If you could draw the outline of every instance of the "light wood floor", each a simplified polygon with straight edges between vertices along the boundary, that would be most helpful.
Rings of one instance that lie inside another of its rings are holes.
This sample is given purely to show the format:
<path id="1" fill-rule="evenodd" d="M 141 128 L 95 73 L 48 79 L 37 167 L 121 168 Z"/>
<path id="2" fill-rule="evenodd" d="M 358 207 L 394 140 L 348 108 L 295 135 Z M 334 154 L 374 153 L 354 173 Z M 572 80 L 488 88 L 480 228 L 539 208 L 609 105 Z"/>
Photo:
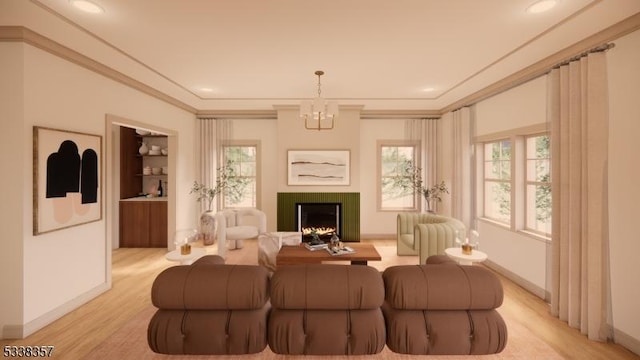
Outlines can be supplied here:
<path id="1" fill-rule="evenodd" d="M 0 345 L 51 345 L 56 346 L 52 357 L 62 359 L 81 359 L 93 349 L 142 310 L 150 306 L 150 287 L 157 274 L 167 267 L 175 265 L 164 258 L 165 249 L 118 249 L 113 252 L 113 285 L 112 289 L 32 335 L 22 340 L 0 340 Z M 619 345 L 593 342 L 588 340 L 576 330 L 549 315 L 548 306 L 545 302 L 501 276 L 505 292 L 505 301 L 498 311 L 505 317 L 521 323 L 567 359 L 640 359 L 639 357 Z M 417 263 L 417 257 L 395 255 L 395 240 L 372 240 L 381 253 L 383 261 L 369 263 L 380 270 L 392 265 Z M 245 241 L 245 249 L 228 252 L 227 263 L 257 264 L 257 247 L 254 241 Z M 213 246 L 209 246 L 206 251 L 213 252 Z"/>

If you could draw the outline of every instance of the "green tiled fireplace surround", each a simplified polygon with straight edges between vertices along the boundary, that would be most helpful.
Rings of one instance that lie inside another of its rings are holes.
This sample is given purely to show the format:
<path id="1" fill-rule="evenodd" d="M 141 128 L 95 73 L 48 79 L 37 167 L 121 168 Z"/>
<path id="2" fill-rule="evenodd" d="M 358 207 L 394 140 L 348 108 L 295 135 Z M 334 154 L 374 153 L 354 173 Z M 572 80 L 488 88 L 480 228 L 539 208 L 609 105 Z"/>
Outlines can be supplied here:
<path id="1" fill-rule="evenodd" d="M 277 227 L 278 231 L 297 231 L 296 224 L 296 203 L 341 203 L 341 213 L 342 233 L 341 240 L 347 242 L 358 242 L 360 238 L 360 193 L 350 193 L 340 192 L 336 193 L 326 192 L 298 192 L 294 193 L 277 193 Z"/>

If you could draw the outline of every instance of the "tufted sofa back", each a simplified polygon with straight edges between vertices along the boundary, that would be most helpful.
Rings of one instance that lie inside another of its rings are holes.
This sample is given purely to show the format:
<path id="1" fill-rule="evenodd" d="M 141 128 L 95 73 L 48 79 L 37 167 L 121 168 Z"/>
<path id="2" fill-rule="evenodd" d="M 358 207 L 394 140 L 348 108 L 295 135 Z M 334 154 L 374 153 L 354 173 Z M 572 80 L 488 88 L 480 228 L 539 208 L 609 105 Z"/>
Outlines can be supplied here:
<path id="1" fill-rule="evenodd" d="M 269 319 L 268 342 L 272 351 L 279 354 L 300 355 L 360 355 L 380 353 L 386 342 L 384 320 L 381 309 L 384 298 L 384 287 L 380 273 L 370 266 L 315 264 L 305 265 L 290 265 L 279 267 L 273 275 L 271 283 L 271 296 L 272 308 Z"/>
<path id="2" fill-rule="evenodd" d="M 499 279 L 487 269 L 479 266 L 462 266 L 448 262 L 432 264 L 410 266 L 395 266 L 387 268 L 383 274 L 385 286 L 385 302 L 383 306 L 387 332 L 387 345 L 392 352 L 417 355 L 443 354 L 452 355 L 474 355 L 500 353 L 507 343 L 507 328 L 502 317 L 495 309 L 501 305 L 503 300 L 503 289 Z"/>

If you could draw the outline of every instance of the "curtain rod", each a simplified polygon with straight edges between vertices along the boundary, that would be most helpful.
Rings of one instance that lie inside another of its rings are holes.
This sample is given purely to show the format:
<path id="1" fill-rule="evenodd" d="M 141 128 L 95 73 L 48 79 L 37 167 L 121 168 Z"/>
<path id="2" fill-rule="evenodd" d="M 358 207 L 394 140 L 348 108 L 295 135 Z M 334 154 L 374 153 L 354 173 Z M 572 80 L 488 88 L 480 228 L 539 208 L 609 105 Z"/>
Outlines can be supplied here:
<path id="1" fill-rule="evenodd" d="M 580 60 L 582 58 L 592 53 L 602 52 L 606 51 L 615 47 L 615 43 L 606 43 L 590 49 L 572 57 L 559 63 L 551 68 L 550 70 L 555 69 L 568 64 L 574 61 Z"/>

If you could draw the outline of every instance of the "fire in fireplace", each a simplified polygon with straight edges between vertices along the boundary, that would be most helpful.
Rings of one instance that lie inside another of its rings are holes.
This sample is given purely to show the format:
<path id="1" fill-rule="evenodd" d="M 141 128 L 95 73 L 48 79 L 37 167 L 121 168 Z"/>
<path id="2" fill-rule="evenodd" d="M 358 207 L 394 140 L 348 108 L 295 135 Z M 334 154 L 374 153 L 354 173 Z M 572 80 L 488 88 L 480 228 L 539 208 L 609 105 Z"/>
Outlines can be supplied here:
<path id="1" fill-rule="evenodd" d="M 304 242 L 311 241 L 314 230 L 321 240 L 325 242 L 329 241 L 335 232 L 339 237 L 341 233 L 341 223 L 340 221 L 341 203 L 296 203 L 297 227 L 298 231 L 302 232 Z"/>

